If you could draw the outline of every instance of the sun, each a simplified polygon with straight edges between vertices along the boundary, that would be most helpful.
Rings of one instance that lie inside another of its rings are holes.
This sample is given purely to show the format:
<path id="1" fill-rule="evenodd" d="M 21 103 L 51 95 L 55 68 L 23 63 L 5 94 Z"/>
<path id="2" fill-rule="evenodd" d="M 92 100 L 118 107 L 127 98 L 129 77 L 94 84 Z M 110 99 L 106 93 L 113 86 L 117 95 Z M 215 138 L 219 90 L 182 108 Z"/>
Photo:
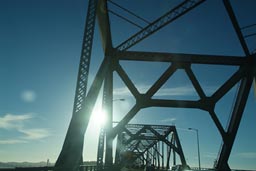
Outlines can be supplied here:
<path id="1" fill-rule="evenodd" d="M 99 125 L 101 126 L 105 124 L 107 120 L 106 112 L 100 108 L 98 108 L 94 110 L 91 117 L 90 121 L 92 124 Z"/>

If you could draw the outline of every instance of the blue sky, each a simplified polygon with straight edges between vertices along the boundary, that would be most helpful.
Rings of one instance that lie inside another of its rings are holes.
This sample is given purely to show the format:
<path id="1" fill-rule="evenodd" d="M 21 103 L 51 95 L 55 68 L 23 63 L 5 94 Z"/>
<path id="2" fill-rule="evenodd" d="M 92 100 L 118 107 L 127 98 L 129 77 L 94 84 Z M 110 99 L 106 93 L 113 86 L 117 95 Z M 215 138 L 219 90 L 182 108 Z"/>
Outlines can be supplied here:
<path id="1" fill-rule="evenodd" d="M 45 161 L 49 158 L 51 162 L 55 161 L 61 149 L 71 116 L 84 26 L 87 4 L 86 0 L 53 0 L 1 0 L 0 5 L 0 75 L 2 79 L 0 89 L 0 161 Z M 131 50 L 183 53 L 216 54 L 233 55 L 237 56 L 244 55 L 220 0 L 209 0 L 193 11 L 132 48 Z M 187 128 L 191 127 L 199 129 L 200 141 L 201 161 L 203 167 L 211 167 L 219 149 L 221 138 L 208 113 L 200 110 L 190 109 L 149 108 L 141 110 L 130 123 L 161 124 L 165 125 L 173 124 L 177 126 L 186 159 L 191 166 L 197 166 L 196 136 L 194 132 L 188 131 Z M 231 168 L 255 169 L 256 150 L 255 126 L 255 98 L 251 91 L 229 162 Z M 150 86 L 169 65 L 165 63 L 151 63 L 141 62 L 137 63 L 122 61 L 121 64 L 140 92 L 145 92 Z M 233 67 L 192 65 L 192 68 L 207 95 L 211 95 L 237 68 Z M 199 99 L 184 71 L 178 70 L 175 74 L 153 98 Z M 141 10 L 142 4 L 149 1 L 138 1 L 135 7 L 135 1 L 115 1 L 147 19 L 152 21 L 172 7 L 172 1 L 160 1 L 152 0 L 148 7 Z M 136 101 L 115 73 L 114 98 L 123 98 L 127 100 L 114 102 L 114 120 L 118 122 Z M 255 8 L 256 2 L 252 0 L 242 1 L 231 1 L 239 22 L 243 26 L 256 23 L 254 6 Z M 140 29 L 111 15 L 111 28 L 113 32 L 113 45 L 117 45 Z M 86 134 L 84 156 L 85 160 L 96 160 L 96 155 L 98 124 L 91 123 Z M 225 125 L 228 119 L 236 88 L 235 86 L 226 96 L 217 103 L 216 112 L 222 124 Z M 90 83 L 103 57 L 99 34 L 96 29 L 90 76 Z M 248 45 L 251 50 L 255 49 L 256 40 L 248 38 Z M 146 24 L 138 20 L 142 27 Z M 114 10 L 118 9 L 110 5 Z"/>

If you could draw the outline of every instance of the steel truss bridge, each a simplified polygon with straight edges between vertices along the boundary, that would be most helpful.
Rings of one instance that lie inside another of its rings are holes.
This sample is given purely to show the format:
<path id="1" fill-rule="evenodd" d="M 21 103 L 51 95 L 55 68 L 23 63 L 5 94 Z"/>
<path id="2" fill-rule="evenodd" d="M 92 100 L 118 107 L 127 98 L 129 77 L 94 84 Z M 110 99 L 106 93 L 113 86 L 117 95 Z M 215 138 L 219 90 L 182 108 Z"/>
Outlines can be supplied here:
<path id="1" fill-rule="evenodd" d="M 158 168 L 158 169 L 162 168 L 162 169 L 170 167 L 170 161 L 171 153 L 173 153 L 173 165 L 176 165 L 176 154 L 178 154 L 182 165 L 187 166 L 186 162 L 177 132 L 175 126 L 155 125 L 130 124 L 129 124 L 124 127 L 123 132 L 119 133 L 117 138 L 118 144 L 117 142 L 118 147 L 116 149 L 115 162 L 116 168 L 117 166 L 119 170 L 123 167 L 131 167 L 136 165 L 136 167 L 147 166 L 152 164 Z M 97 170 L 103 170 L 102 166 Z"/>
<path id="2" fill-rule="evenodd" d="M 205 0 L 186 0 L 180 3 L 161 16 L 152 21 L 148 21 L 129 10 L 112 1 L 96 0 L 88 0 L 88 7 L 80 62 L 74 104 L 73 113 L 63 146 L 54 168 L 55 171 L 77 171 L 82 160 L 82 156 L 84 137 L 93 108 L 100 93 L 100 90 L 103 86 L 103 95 L 102 100 L 103 108 L 107 113 L 109 120 L 105 127 L 100 131 L 97 160 L 97 170 L 112 170 L 118 165 L 122 165 L 129 163 L 128 161 L 146 163 L 153 162 L 158 166 L 164 166 L 159 162 L 159 158 L 165 158 L 160 148 L 167 148 L 167 165 L 164 167 L 169 167 L 168 162 L 172 150 L 179 155 L 182 164 L 186 164 L 185 158 L 174 126 L 138 125 L 129 124 L 129 122 L 140 110 L 151 107 L 159 107 L 199 109 L 207 112 L 215 125 L 222 139 L 222 143 L 215 167 L 216 170 L 230 170 L 228 161 L 236 136 L 254 78 L 256 74 L 256 62 L 255 53 L 248 48 L 246 38 L 255 34 L 245 36 L 242 31 L 231 4 L 229 0 L 223 0 L 224 6 L 231 23 L 245 55 L 239 56 L 211 55 L 180 53 L 168 53 L 144 51 L 131 51 L 130 49 L 163 28 L 193 11 L 205 3 Z M 145 93 L 141 93 L 126 72 L 119 62 L 128 61 L 135 63 L 139 61 L 158 62 L 165 62 L 170 66 L 164 71 Z M 199 100 L 159 99 L 152 98 L 155 94 L 177 70 L 183 70 L 190 80 L 199 97 Z M 217 66 L 234 66 L 238 69 L 211 95 L 207 95 L 197 77 L 190 66 L 197 65 L 195 64 Z M 134 105 L 114 127 L 112 123 L 113 119 L 113 75 L 114 71 L 118 75 L 136 100 Z M 113 46 L 112 37 L 115 33 L 111 32 L 110 23 L 110 14 L 120 18 L 133 25 L 139 27 L 139 31 L 115 47 Z M 94 37 L 95 25 L 97 19 L 102 43 L 102 48 L 104 52 L 104 58 L 100 66 L 90 87 L 87 86 Z M 231 116 L 226 128 L 222 125 L 216 113 L 215 109 L 216 103 L 226 95 L 235 85 L 238 85 L 238 90 L 232 110 Z M 134 16 L 138 19 L 143 20 L 146 26 L 139 25 L 108 8 L 110 3 L 116 6 Z M 113 139 L 117 137 L 117 144 L 114 164 L 113 161 Z M 130 158 L 121 157 L 122 153 L 132 153 Z"/>

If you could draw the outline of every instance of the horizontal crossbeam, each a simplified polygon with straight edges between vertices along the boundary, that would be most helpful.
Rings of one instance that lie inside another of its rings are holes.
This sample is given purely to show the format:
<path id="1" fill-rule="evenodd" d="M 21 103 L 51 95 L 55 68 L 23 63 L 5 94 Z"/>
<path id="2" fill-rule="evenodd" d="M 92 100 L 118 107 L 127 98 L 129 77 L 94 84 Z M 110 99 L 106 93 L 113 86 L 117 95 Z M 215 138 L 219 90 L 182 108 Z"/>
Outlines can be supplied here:
<path id="1" fill-rule="evenodd" d="M 122 52 L 118 51 L 114 54 L 121 60 L 130 60 L 139 61 L 166 62 L 188 63 L 203 64 L 224 65 L 233 65 L 238 66 L 242 65 L 247 62 L 246 61 L 247 59 L 243 56 L 235 56 L 215 55 L 194 54 L 173 53 L 150 52 L 129 51 L 126 51 Z"/>

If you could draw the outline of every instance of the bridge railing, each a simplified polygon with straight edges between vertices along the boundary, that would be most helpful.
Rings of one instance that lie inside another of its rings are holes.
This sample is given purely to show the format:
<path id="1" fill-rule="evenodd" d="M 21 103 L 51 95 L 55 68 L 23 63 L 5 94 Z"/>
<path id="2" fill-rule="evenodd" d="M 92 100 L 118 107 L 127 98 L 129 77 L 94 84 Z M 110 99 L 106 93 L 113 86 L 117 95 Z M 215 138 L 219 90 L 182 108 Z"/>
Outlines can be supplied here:
<path id="1" fill-rule="evenodd" d="M 199 167 L 191 167 L 190 166 L 191 170 L 208 170 L 206 171 L 211 170 L 215 171 L 214 170 L 213 168 L 201 168 L 199 169 Z"/>
<path id="2" fill-rule="evenodd" d="M 96 166 L 94 165 L 81 165 L 79 171 L 96 171 Z"/>
<path id="3" fill-rule="evenodd" d="M 0 168 L 0 171 L 53 171 L 54 169 L 54 167 L 52 166 L 48 166 L 50 167 L 24 167 L 8 168 Z M 96 166 L 94 165 L 81 165 L 79 171 L 96 171 Z"/>

